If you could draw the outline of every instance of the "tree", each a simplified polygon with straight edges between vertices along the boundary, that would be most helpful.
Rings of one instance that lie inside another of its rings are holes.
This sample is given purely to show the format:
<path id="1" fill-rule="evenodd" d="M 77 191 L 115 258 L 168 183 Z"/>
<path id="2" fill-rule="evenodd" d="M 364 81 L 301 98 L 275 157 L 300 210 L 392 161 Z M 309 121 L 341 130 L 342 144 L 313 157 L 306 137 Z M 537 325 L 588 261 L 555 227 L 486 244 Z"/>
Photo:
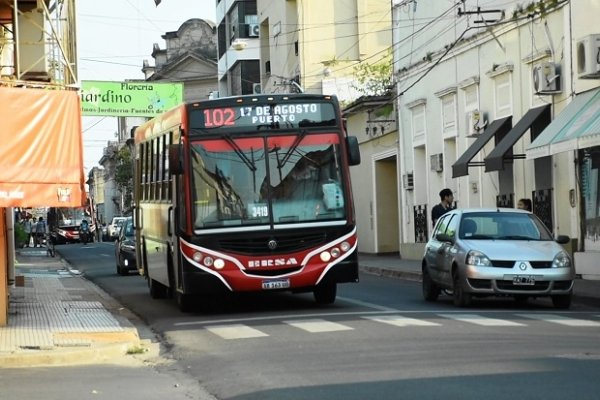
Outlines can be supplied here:
<path id="1" fill-rule="evenodd" d="M 391 50 L 378 62 L 374 64 L 363 62 L 354 67 L 354 74 L 357 82 L 358 83 L 352 86 L 362 95 L 367 96 L 380 96 L 388 94 L 392 88 L 393 66 Z"/>
<path id="2" fill-rule="evenodd" d="M 133 181 L 133 164 L 131 152 L 128 146 L 124 146 L 116 153 L 116 161 L 115 180 L 117 187 L 123 196 L 123 204 L 124 210 L 130 209 L 132 205 Z"/>

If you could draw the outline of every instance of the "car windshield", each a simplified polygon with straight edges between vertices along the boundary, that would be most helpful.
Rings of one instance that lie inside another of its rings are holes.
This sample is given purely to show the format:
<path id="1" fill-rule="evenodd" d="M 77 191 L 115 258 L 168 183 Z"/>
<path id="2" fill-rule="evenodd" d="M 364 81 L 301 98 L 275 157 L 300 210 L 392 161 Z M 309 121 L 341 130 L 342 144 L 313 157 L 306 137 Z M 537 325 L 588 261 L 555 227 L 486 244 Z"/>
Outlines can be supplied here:
<path id="1" fill-rule="evenodd" d="M 534 214 L 505 212 L 476 212 L 474 213 L 465 213 L 462 217 L 459 236 L 461 239 L 478 240 L 533 240 L 540 241 L 553 240 L 552 235 L 539 219 Z"/>
<path id="2" fill-rule="evenodd" d="M 124 235 L 128 237 L 132 237 L 134 236 L 134 232 L 133 225 L 132 221 L 127 221 L 124 226 Z"/>

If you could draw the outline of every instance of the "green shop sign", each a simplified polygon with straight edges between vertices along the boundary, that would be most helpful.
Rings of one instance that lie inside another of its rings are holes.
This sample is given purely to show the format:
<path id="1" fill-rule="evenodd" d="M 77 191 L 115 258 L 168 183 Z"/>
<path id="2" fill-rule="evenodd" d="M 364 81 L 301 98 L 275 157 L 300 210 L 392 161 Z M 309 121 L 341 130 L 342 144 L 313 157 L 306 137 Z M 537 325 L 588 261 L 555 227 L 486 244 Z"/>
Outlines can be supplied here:
<path id="1" fill-rule="evenodd" d="M 183 103 L 183 83 L 158 83 L 142 81 L 138 82 L 82 81 L 81 90 L 81 103 L 82 115 L 87 116 L 133 116 L 152 117 Z"/>

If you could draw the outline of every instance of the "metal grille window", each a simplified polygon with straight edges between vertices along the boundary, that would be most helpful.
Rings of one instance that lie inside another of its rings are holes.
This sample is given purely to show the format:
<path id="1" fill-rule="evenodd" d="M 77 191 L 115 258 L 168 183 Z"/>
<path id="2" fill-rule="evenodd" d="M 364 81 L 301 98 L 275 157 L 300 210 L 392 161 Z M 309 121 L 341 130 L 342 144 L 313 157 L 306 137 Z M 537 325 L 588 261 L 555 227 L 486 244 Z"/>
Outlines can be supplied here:
<path id="1" fill-rule="evenodd" d="M 415 243 L 426 243 L 428 239 L 428 232 L 427 205 L 417 205 L 413 207 L 414 215 L 414 225 Z"/>

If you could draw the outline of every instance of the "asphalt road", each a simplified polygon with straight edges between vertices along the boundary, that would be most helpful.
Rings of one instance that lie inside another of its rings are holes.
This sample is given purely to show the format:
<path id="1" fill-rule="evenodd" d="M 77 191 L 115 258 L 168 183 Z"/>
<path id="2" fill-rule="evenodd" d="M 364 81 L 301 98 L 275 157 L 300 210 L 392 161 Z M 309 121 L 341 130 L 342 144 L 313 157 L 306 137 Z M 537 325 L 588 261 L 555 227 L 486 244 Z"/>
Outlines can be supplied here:
<path id="1" fill-rule="evenodd" d="M 173 300 L 151 300 L 143 277 L 135 275 L 124 277 L 117 276 L 112 243 L 97 243 L 86 245 L 61 246 L 58 251 L 75 267 L 145 321 L 162 339 L 177 367 L 218 399 L 508 399 L 599 399 L 600 394 L 600 309 L 577 305 L 568 311 L 555 311 L 547 299 L 520 306 L 512 301 L 492 300 L 479 302 L 469 309 L 454 308 L 450 299 L 442 297 L 437 303 L 426 303 L 421 298 L 419 283 L 362 274 L 360 284 L 339 285 L 337 302 L 331 307 L 316 306 L 312 295 L 273 294 L 236 296 L 226 299 L 212 312 L 181 313 Z"/>

